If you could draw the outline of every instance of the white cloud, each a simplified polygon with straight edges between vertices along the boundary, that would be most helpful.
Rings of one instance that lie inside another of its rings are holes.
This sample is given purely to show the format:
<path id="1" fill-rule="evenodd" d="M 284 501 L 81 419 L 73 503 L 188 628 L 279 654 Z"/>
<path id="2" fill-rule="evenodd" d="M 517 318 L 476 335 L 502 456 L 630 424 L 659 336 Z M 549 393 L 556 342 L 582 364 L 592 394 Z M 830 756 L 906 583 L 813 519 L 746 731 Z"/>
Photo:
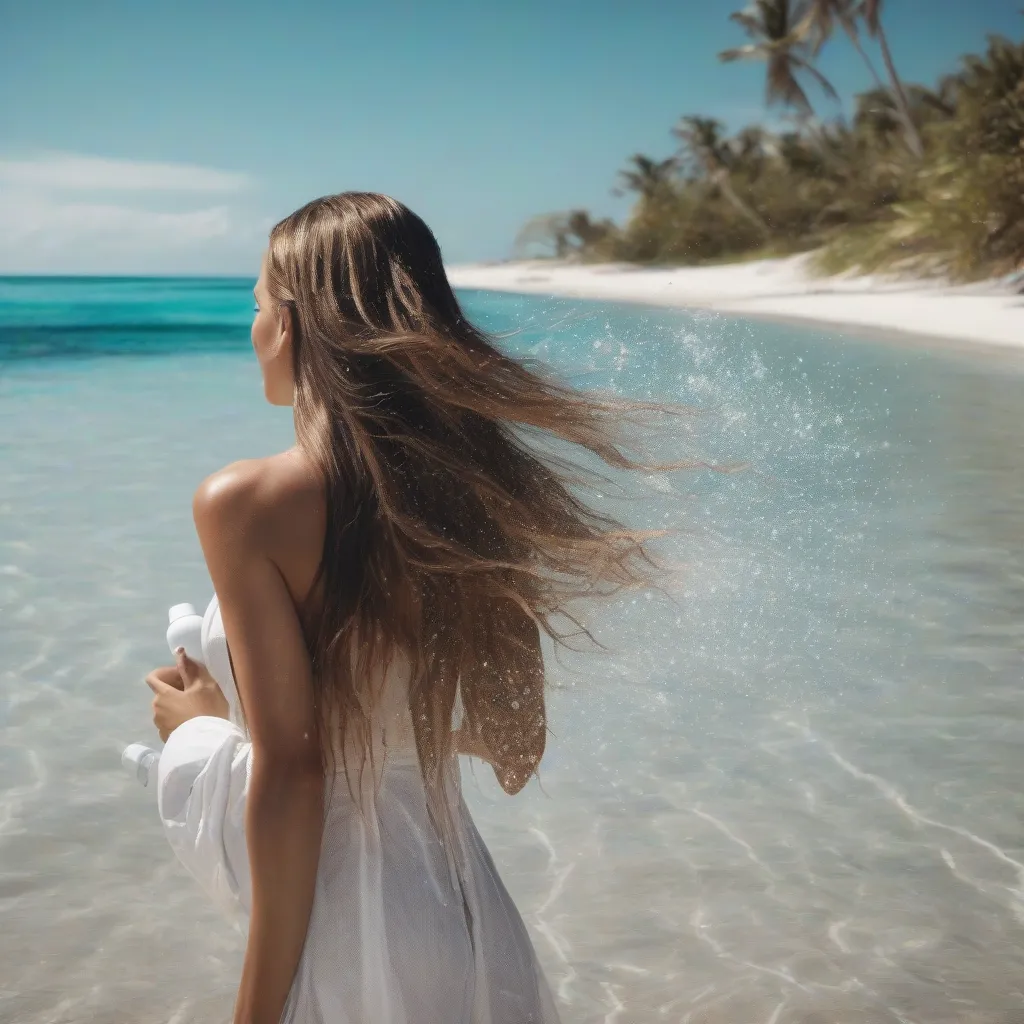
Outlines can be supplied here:
<path id="1" fill-rule="evenodd" d="M 93 191 L 196 192 L 230 193 L 242 190 L 251 183 L 247 175 L 192 165 L 120 160 L 69 153 L 48 153 L 22 159 L 0 158 L 0 185 L 38 189 Z"/>
<path id="2" fill-rule="evenodd" d="M 266 218 L 240 206 L 232 195 L 250 183 L 246 176 L 196 166 L 111 160 L 75 154 L 55 154 L 29 159 L 0 159 L 0 273 L 232 273 L 256 267 L 265 236 Z"/>
<path id="3" fill-rule="evenodd" d="M 152 243 L 183 244 L 222 236 L 229 231 L 228 211 L 223 205 L 182 212 L 164 212 L 122 205 L 84 202 L 62 202 L 46 196 L 15 193 L 9 201 L 5 195 L 0 201 L 0 224 L 9 244 L 43 243 L 51 248 L 77 241 L 98 240 L 106 236 L 129 244 L 133 241 L 145 240 Z"/>

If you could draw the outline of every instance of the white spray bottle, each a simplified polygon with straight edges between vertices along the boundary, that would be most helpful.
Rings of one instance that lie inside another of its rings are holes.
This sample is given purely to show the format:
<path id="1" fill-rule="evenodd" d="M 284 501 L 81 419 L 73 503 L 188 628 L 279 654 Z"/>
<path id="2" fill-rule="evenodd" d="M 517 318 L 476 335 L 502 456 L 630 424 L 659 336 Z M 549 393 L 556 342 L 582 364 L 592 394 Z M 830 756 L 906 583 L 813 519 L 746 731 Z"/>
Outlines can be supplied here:
<path id="1" fill-rule="evenodd" d="M 169 612 L 169 624 L 166 637 L 172 655 L 182 646 L 189 658 L 199 664 L 203 664 L 202 635 L 203 618 L 191 604 L 183 603 L 170 607 Z M 128 746 L 122 754 L 122 764 L 126 770 L 133 774 L 143 786 L 148 786 L 150 780 L 155 779 L 160 752 L 144 744 L 135 743 Z"/>

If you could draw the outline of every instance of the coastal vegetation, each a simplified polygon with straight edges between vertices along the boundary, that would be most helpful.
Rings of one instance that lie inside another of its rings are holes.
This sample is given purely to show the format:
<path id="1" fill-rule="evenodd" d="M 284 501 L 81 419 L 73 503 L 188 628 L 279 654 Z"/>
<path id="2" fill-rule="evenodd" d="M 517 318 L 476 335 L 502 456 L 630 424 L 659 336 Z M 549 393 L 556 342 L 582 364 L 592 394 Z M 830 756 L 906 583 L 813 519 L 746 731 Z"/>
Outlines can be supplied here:
<path id="1" fill-rule="evenodd" d="M 662 158 L 637 153 L 620 173 L 616 190 L 636 197 L 625 223 L 597 220 L 581 209 L 537 217 L 523 228 L 516 245 L 522 256 L 541 249 L 554 257 L 653 264 L 696 264 L 815 251 L 814 264 L 822 272 L 897 271 L 967 280 L 1011 273 L 1024 269 L 1024 42 L 990 35 L 984 53 L 963 56 L 957 69 L 928 86 L 902 80 L 885 31 L 883 0 L 756 0 L 730 16 L 747 41 L 718 55 L 723 62 L 751 60 L 765 64 L 766 106 L 783 110 L 787 122 L 782 131 L 751 124 L 730 135 L 718 120 L 698 114 L 684 115 L 672 129 L 674 150 Z M 873 87 L 852 99 L 852 116 L 824 118 L 817 114 L 837 91 L 815 64 L 823 46 L 832 39 L 854 47 L 869 71 Z M 868 51 L 880 54 L 880 68 Z"/>

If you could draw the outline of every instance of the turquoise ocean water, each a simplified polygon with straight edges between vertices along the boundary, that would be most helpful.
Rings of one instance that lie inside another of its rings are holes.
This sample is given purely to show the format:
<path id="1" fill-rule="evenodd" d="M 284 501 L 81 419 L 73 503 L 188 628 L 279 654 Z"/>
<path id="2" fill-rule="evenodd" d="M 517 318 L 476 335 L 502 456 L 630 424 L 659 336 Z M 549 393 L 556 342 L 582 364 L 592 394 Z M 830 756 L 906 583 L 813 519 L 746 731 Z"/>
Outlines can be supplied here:
<path id="1" fill-rule="evenodd" d="M 539 784 L 509 800 L 481 768 L 465 772 L 467 799 L 532 932 L 568 1022 L 1010 1024 L 1024 1015 L 1024 721 L 1021 684 L 1024 631 L 1024 361 L 935 354 L 807 328 L 618 306 L 464 293 L 466 311 L 516 352 L 545 359 L 577 384 L 690 403 L 700 411 L 658 441 L 659 454 L 751 463 L 744 473 L 685 472 L 616 482 L 599 501 L 637 524 L 682 528 L 660 551 L 673 568 L 669 596 L 629 596 L 596 615 L 595 630 L 611 650 L 550 659 L 552 736 Z M 159 831 L 151 796 L 120 770 L 120 747 L 152 736 L 144 673 L 165 661 L 165 608 L 184 599 L 205 604 L 211 591 L 190 518 L 190 495 L 203 476 L 230 461 L 277 451 L 292 444 L 290 411 L 266 406 L 248 339 L 251 281 L 0 280 L 0 1020 L 29 1024 L 222 1021 L 228 1017 L 243 946 L 176 864 Z"/>

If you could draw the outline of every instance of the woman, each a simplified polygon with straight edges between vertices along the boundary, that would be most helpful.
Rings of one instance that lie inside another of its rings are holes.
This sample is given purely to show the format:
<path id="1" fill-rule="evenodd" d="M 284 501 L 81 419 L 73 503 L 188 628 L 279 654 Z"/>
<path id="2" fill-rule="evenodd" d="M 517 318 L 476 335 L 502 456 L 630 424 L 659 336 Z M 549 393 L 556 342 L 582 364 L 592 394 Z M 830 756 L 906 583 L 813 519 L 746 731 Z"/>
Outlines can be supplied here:
<path id="1" fill-rule="evenodd" d="M 539 431 L 590 450 L 613 467 L 638 468 L 610 433 L 622 406 L 574 392 L 503 354 L 465 319 L 446 278 L 438 245 L 424 222 L 390 197 L 346 192 L 309 203 L 273 228 L 256 289 L 252 340 L 270 403 L 293 406 L 297 445 L 283 454 L 231 465 L 204 481 L 194 499 L 194 517 L 230 651 L 230 666 L 219 680 L 188 659 L 150 674 L 156 726 L 171 746 L 184 723 L 228 717 L 236 689 L 249 747 L 244 830 L 250 876 L 248 939 L 234 1019 L 237 1024 L 284 1021 L 365 1024 L 551 1024 L 559 1019 L 528 935 L 461 798 L 457 752 L 486 759 L 506 792 L 515 795 L 535 772 L 544 752 L 546 728 L 540 630 L 558 641 L 558 621 L 575 625 L 568 602 L 642 581 L 645 539 L 582 505 L 553 457 L 542 458 L 525 442 Z"/>

